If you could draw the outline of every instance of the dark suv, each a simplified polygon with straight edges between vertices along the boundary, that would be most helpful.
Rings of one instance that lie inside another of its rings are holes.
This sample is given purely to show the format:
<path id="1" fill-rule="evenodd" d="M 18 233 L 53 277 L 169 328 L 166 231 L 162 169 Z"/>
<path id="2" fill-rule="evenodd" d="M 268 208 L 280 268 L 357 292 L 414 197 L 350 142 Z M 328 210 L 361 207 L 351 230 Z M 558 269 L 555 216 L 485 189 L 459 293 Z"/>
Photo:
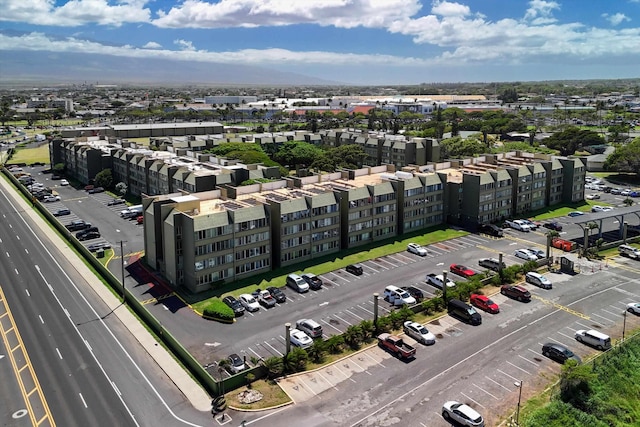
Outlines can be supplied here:
<path id="1" fill-rule="evenodd" d="M 510 285 L 506 284 L 501 287 L 501 294 L 505 295 L 511 298 L 517 299 L 518 301 L 525 302 L 529 302 L 531 299 L 531 294 L 524 287 L 517 285 Z"/>
<path id="2" fill-rule="evenodd" d="M 412 296 L 419 304 L 424 298 L 424 296 L 423 292 L 419 289 L 415 287 L 411 286 L 404 286 L 400 289 L 407 291 L 411 297 Z"/>
<path id="3" fill-rule="evenodd" d="M 358 276 L 363 274 L 363 269 L 361 265 L 359 264 L 350 264 L 346 266 L 346 271 L 350 273 Z"/>
<path id="4" fill-rule="evenodd" d="M 547 357 L 556 361 L 563 364 L 568 360 L 573 359 L 579 364 L 581 363 L 581 359 L 570 350 L 566 347 L 560 344 L 554 343 L 545 343 L 542 348 L 542 354 Z"/>
<path id="5" fill-rule="evenodd" d="M 499 237 L 503 237 L 504 234 L 502 229 L 496 225 L 494 224 L 482 224 L 479 228 L 479 232 L 487 234 L 492 236 Z"/>
<path id="6" fill-rule="evenodd" d="M 233 310 L 236 317 L 244 314 L 245 310 L 244 306 L 237 299 L 232 296 L 225 296 L 227 297 L 223 298 L 223 302 Z"/>

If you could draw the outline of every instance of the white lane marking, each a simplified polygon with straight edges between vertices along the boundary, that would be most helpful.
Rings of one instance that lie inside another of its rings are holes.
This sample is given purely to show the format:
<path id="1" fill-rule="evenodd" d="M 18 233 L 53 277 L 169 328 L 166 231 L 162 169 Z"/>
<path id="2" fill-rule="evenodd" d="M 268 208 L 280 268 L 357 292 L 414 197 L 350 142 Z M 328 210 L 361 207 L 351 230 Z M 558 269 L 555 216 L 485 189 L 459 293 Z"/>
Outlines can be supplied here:
<path id="1" fill-rule="evenodd" d="M 368 352 L 363 352 L 360 354 L 363 354 L 370 358 L 373 361 L 377 364 L 381 366 L 383 368 L 385 368 L 385 365 L 384 365 L 380 362 L 376 360 L 370 355 L 369 356 Z"/>
<path id="2" fill-rule="evenodd" d="M 25 253 L 28 254 L 29 254 L 29 252 L 25 247 Z"/>
<path id="3" fill-rule="evenodd" d="M 345 310 L 345 312 L 346 312 L 357 318 L 361 320 L 365 320 L 364 318 L 357 315 L 349 310 Z"/>
<path id="4" fill-rule="evenodd" d="M 506 363 L 510 364 L 510 365 L 519 370 L 529 375 L 531 375 L 531 373 L 530 373 L 524 369 L 514 364 L 509 361 L 506 361 Z"/>
<path id="5" fill-rule="evenodd" d="M 252 352 L 258 359 L 262 359 L 262 357 L 255 351 L 251 348 L 249 346 L 248 350 Z"/>
<path id="6" fill-rule="evenodd" d="M 478 384 L 472 383 L 473 387 L 474 386 L 483 392 L 487 394 L 496 400 L 500 400 L 500 399 L 486 390 L 477 385 Z"/>
<path id="7" fill-rule="evenodd" d="M 532 364 L 537 367 L 538 365 L 539 367 L 539 364 L 535 362 L 529 360 L 521 355 L 518 355 L 520 358 Z"/>
<path id="8" fill-rule="evenodd" d="M 81 399 L 83 404 L 85 408 L 89 408 L 88 407 L 81 393 L 79 393 L 80 399 Z"/>
<path id="9" fill-rule="evenodd" d="M 10 258 L 10 256 L 9 252 L 4 252 L 6 253 L 6 257 Z"/>
<path id="10" fill-rule="evenodd" d="M 575 337 L 570 336 L 563 333 L 559 331 L 557 333 L 569 339 L 574 339 Z"/>
<path id="11" fill-rule="evenodd" d="M 373 375 L 365 369 L 356 362 L 352 359 L 354 358 L 349 358 L 348 361 L 354 364 L 364 371 L 366 373 L 369 375 Z M 345 367 L 347 367 L 346 364 Z M 344 366 L 344 363 L 343 364 Z"/>
<path id="12" fill-rule="evenodd" d="M 462 391 L 461 393 L 464 397 L 465 395 L 465 397 L 484 409 L 486 409 L 485 406 L 484 406 L 464 393 Z"/>
<path id="13" fill-rule="evenodd" d="M 330 381 L 319 371 L 316 373 L 322 378 L 329 384 L 330 384 L 332 388 L 334 388 L 337 392 L 338 390 L 338 388 Z"/>
<path id="14" fill-rule="evenodd" d="M 520 382 L 521 380 L 510 375 L 503 371 L 499 369 L 497 369 L 497 371 L 510 378 L 515 381 Z"/>
<path id="15" fill-rule="evenodd" d="M 340 317 L 336 314 L 334 314 L 335 317 L 339 319 L 343 322 L 349 325 L 350 326 L 352 326 L 352 323 L 350 323 Z"/>
<path id="16" fill-rule="evenodd" d="M 614 320 L 609 319 L 596 313 L 592 313 L 593 316 L 596 316 L 606 320 L 607 321 L 613 323 L 617 322 Z"/>
<path id="17" fill-rule="evenodd" d="M 122 395 L 115 383 L 116 382 L 111 382 L 112 386 L 117 394 L 120 396 Z"/>
<path id="18" fill-rule="evenodd" d="M 268 346 L 275 352 L 281 356 L 281 357 L 285 355 L 276 349 L 266 341 L 264 341 L 264 344 Z"/>
<path id="19" fill-rule="evenodd" d="M 328 303 L 330 302 L 326 301 L 322 303 L 317 304 L 319 305 L 317 306 L 324 306 L 330 304 Z"/>
<path id="20" fill-rule="evenodd" d="M 511 392 L 511 390 L 503 385 L 487 376 L 484 377 L 489 380 L 499 386 L 506 390 L 506 391 Z"/>
<path id="21" fill-rule="evenodd" d="M 363 306 L 358 306 L 358 308 L 359 308 L 369 313 L 369 314 L 373 315 L 374 313 L 366 308 L 362 307 Z"/>
<path id="22" fill-rule="evenodd" d="M 56 351 L 60 359 L 62 360 L 63 358 L 59 349 L 60 348 L 56 348 Z"/>
<path id="23" fill-rule="evenodd" d="M 337 364 L 332 367 L 335 367 L 345 378 L 350 380 L 354 383 L 356 383 L 356 381 L 352 378 L 351 377 L 346 375 L 340 368 Z"/>
<path id="24" fill-rule="evenodd" d="M 340 333 L 342 333 L 342 331 L 328 322 L 323 319 L 321 319 L 322 322 L 331 327 Z"/>
<path id="25" fill-rule="evenodd" d="M 25 289 L 25 291 L 28 297 L 30 297 L 31 296 L 28 290 L 29 289 Z"/>
<path id="26" fill-rule="evenodd" d="M 384 266 L 379 263 L 372 260 L 369 260 L 369 262 L 373 263 L 374 265 L 378 265 L 377 266 L 386 270 L 389 270 L 389 268 Z"/>
<path id="27" fill-rule="evenodd" d="M 42 324 L 44 324 L 44 321 L 41 315 L 38 316 Z"/>
<path id="28" fill-rule="evenodd" d="M 17 268 L 14 268 L 16 275 L 19 275 L 19 270 L 18 272 Z"/>
<path id="29" fill-rule="evenodd" d="M 299 379 L 303 386 L 310 390 L 314 395 L 315 396 L 317 396 L 317 393 L 310 387 L 309 387 L 303 379 L 303 376 L 298 376 L 300 377 L 296 377 Z"/>
<path id="30" fill-rule="evenodd" d="M 621 313 L 617 313 L 609 311 L 603 308 L 604 309 L 600 309 L 603 311 L 614 316 L 619 316 L 623 314 Z"/>

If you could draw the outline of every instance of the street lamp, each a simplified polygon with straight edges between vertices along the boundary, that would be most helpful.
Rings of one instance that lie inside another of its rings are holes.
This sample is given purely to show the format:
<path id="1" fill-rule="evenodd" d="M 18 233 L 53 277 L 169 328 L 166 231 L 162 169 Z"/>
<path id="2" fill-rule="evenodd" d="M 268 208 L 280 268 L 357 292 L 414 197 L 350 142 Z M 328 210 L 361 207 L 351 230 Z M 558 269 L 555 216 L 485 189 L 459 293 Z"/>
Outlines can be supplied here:
<path id="1" fill-rule="evenodd" d="M 625 338 L 626 322 L 627 312 L 626 309 L 623 313 L 623 323 L 622 338 L 623 343 Z"/>
<path id="2" fill-rule="evenodd" d="M 119 241 L 120 245 L 121 261 L 121 270 L 122 286 L 122 290 L 123 304 L 126 304 L 125 285 L 125 278 L 124 261 L 124 257 L 123 244 L 127 241 Z"/>
<path id="3" fill-rule="evenodd" d="M 517 406 L 516 419 L 516 425 L 520 426 L 519 425 L 519 416 L 521 401 L 523 382 L 521 381 L 518 381 L 514 382 L 514 385 L 519 388 L 519 394 Z"/>

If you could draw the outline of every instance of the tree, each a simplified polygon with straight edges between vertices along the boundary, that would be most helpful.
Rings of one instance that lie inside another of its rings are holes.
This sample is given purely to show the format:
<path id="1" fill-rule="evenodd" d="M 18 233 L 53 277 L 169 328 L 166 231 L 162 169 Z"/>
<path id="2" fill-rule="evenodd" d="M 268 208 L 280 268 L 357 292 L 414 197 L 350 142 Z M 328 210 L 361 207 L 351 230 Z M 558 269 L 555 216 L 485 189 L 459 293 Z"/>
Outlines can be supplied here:
<path id="1" fill-rule="evenodd" d="M 59 175 L 62 175 L 66 169 L 66 167 L 65 163 L 58 163 L 54 165 L 52 169 L 52 172 Z"/>
<path id="2" fill-rule="evenodd" d="M 502 102 L 504 104 L 513 103 L 517 102 L 519 97 L 517 92 L 515 88 L 508 88 L 504 90 L 503 90 L 499 96 L 498 97 Z"/>
<path id="3" fill-rule="evenodd" d="M 461 137 L 458 136 L 446 139 L 441 142 L 441 155 L 443 159 L 450 158 L 474 157 L 485 152 L 487 147 L 483 142 L 475 138 L 462 139 Z"/>
<path id="4" fill-rule="evenodd" d="M 293 347 L 290 352 L 283 357 L 284 372 L 290 373 L 299 372 L 305 370 L 308 360 L 308 356 L 307 352 L 303 349 L 298 347 Z"/>
<path id="5" fill-rule="evenodd" d="M 554 134 L 545 140 L 545 145 L 550 148 L 559 150 L 560 154 L 564 156 L 572 155 L 580 148 L 593 145 L 602 145 L 606 142 L 598 133 L 588 130 L 583 130 L 573 126 L 571 126 L 560 132 Z"/>
<path id="6" fill-rule="evenodd" d="M 117 194 L 121 195 L 119 196 L 124 196 L 127 192 L 128 191 L 128 187 L 126 183 L 122 182 L 119 182 L 115 187 Z"/>
<path id="7" fill-rule="evenodd" d="M 273 356 L 268 358 L 262 362 L 267 370 L 269 379 L 273 379 L 282 375 L 284 371 L 284 365 L 282 357 Z"/>
<path id="8" fill-rule="evenodd" d="M 640 171 L 640 137 L 625 145 L 617 146 L 615 151 L 607 158 L 604 164 L 604 169 L 609 171 L 630 172 L 638 174 Z"/>
<path id="9" fill-rule="evenodd" d="M 100 187 L 107 188 L 111 188 L 113 182 L 113 178 L 111 169 L 107 168 L 95 175 L 94 182 L 95 186 Z"/>

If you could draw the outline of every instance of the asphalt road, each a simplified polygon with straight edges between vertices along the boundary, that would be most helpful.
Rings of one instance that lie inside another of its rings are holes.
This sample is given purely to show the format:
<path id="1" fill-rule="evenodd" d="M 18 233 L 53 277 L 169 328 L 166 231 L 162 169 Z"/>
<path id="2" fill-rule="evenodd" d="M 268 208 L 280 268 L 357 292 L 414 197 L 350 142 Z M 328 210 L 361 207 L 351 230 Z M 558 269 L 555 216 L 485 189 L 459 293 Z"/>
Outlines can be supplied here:
<path id="1" fill-rule="evenodd" d="M 33 396 L 40 393 L 30 392 L 37 381 L 54 423 L 66 426 L 113 425 L 123 426 L 132 425 L 211 425 L 211 414 L 195 412 L 188 401 L 142 348 L 128 330 L 86 283 L 89 278 L 83 277 L 76 271 L 73 262 L 64 258 L 53 243 L 40 233 L 29 218 L 17 209 L 4 192 L 0 192 L 1 219 L 0 236 L 3 251 L 0 255 L 0 285 L 6 295 L 6 304 L 12 313 L 30 363 L 26 363 L 21 354 L 17 355 L 17 369 L 9 365 L 9 357 L 0 357 L 0 372 L 8 380 L 1 387 L 13 390 L 11 399 L 0 399 L 1 414 L 22 414 L 16 420 L 3 417 L 3 425 L 33 425 L 25 422 L 40 407 L 34 403 L 34 409 L 24 414 L 27 399 L 20 399 L 21 393 Z M 33 368 L 33 375 L 26 379 L 24 364 Z M 26 384 L 26 392 L 21 391 L 18 377 Z M 13 348 L 15 343 L 10 336 L 9 347 Z M 3 315 L 3 329 L 12 332 L 5 324 Z M 123 305 L 115 310 L 126 310 Z"/>

